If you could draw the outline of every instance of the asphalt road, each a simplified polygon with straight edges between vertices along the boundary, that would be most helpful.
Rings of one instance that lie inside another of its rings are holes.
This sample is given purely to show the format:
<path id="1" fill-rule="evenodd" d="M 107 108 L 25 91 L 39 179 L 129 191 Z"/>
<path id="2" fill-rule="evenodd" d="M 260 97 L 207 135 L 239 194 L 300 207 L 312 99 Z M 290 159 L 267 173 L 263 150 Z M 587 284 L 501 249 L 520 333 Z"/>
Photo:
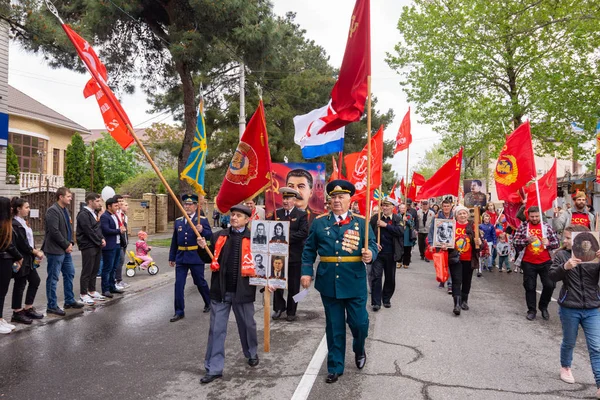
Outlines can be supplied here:
<path id="1" fill-rule="evenodd" d="M 287 399 L 292 397 L 324 335 L 324 317 L 318 294 L 314 289 L 299 307 L 297 322 L 275 321 L 271 323 L 271 353 L 259 351 L 260 363 L 255 369 L 248 367 L 240 346 L 234 319 L 231 314 L 226 345 L 226 364 L 223 379 L 205 386 L 200 385 L 208 329 L 209 315 L 202 313 L 202 301 L 190 278 L 186 292 L 186 318 L 176 323 L 168 323 L 173 311 L 173 272 L 164 266 L 157 277 L 139 275 L 129 280 L 133 287 L 125 295 L 107 304 L 81 312 L 70 311 L 67 318 L 47 318 L 43 323 L 0 337 L 0 399 L 97 399 L 114 398 L 139 399 Z M 355 369 L 349 330 L 345 373 L 336 384 L 325 384 L 326 366 L 322 364 L 309 398 L 329 400 L 354 398 L 447 399 L 532 399 L 593 398 L 595 386 L 583 339 L 578 342 L 573 367 L 577 384 L 568 385 L 558 379 L 561 334 L 556 302 L 550 304 L 551 321 L 526 321 L 522 275 L 492 272 L 474 280 L 469 310 L 459 317 L 452 316 L 452 298 L 437 287 L 432 265 L 418 260 L 408 270 L 397 270 L 397 290 L 392 300 L 392 308 L 370 313 L 370 330 L 367 342 L 368 365 L 361 371 Z M 256 301 L 256 316 L 260 343 L 263 339 L 262 298 Z M 158 251 L 154 253 L 158 261 L 167 255 Z"/>

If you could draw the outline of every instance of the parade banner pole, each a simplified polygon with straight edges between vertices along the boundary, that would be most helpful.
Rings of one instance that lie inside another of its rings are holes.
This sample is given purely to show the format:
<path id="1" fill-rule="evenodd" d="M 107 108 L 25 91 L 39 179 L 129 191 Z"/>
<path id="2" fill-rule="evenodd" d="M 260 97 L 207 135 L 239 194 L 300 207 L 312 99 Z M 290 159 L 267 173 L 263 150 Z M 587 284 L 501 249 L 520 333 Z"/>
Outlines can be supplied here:
<path id="1" fill-rule="evenodd" d="M 479 228 L 480 222 L 480 211 L 479 206 L 475 206 L 474 209 L 474 228 L 475 238 L 480 238 L 480 232 Z M 477 244 L 477 241 L 475 241 L 475 246 L 477 250 L 481 247 Z"/>
<path id="2" fill-rule="evenodd" d="M 546 238 L 546 236 L 547 236 L 545 231 L 543 217 L 543 213 L 541 204 L 541 200 L 537 176 L 535 178 L 535 183 L 537 199 L 540 216 L 540 221 L 542 234 L 542 238 Z"/>
<path id="3" fill-rule="evenodd" d="M 383 193 L 382 192 L 382 185 L 380 185 L 379 190 L 380 191 L 378 207 L 378 222 L 381 218 L 381 210 Z M 377 244 L 380 244 L 381 232 L 381 227 L 378 226 L 377 237 Z M 369 221 L 366 222 L 369 223 Z"/>
<path id="4" fill-rule="evenodd" d="M 371 92 L 371 78 L 370 74 L 367 78 L 367 89 L 368 93 L 367 108 L 368 106 L 367 115 L 367 171 L 366 204 L 366 214 L 365 218 L 366 222 L 365 236 L 364 249 L 368 251 L 369 233 L 370 209 L 371 192 L 370 194 L 371 184 L 371 103 L 372 99 Z"/>
<path id="5" fill-rule="evenodd" d="M 343 154 L 343 150 L 339 152 L 338 157 L 338 179 L 341 179 L 342 173 L 342 166 Z"/>
<path id="6" fill-rule="evenodd" d="M 408 198 L 409 188 L 410 186 L 408 181 L 409 169 L 409 160 L 410 148 L 410 144 L 407 148 L 407 152 L 406 171 L 406 180 L 405 199 L 405 203 L 407 203 Z M 412 177 L 411 179 L 411 185 L 412 183 Z"/>
<path id="7" fill-rule="evenodd" d="M 264 294 L 264 311 L 263 315 L 264 321 L 264 352 L 266 353 L 270 352 L 270 301 L 271 293 L 268 287 L 265 287 Z"/>

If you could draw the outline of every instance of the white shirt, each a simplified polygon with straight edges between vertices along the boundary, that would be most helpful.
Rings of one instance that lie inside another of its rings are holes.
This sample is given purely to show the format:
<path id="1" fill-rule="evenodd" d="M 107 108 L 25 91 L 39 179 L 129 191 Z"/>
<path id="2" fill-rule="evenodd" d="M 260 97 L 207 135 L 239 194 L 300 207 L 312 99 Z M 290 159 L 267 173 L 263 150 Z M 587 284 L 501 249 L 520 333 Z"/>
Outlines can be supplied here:
<path id="1" fill-rule="evenodd" d="M 16 216 L 15 215 L 15 220 L 19 222 L 24 228 L 26 232 L 27 239 L 30 247 L 34 249 L 34 238 L 32 230 L 26 223 L 24 219 L 20 217 Z"/>
<path id="2" fill-rule="evenodd" d="M 346 213 L 339 215 L 339 216 L 334 214 L 336 219 L 336 222 L 339 222 L 345 220 L 347 218 L 348 212 L 344 212 Z M 340 218 L 341 216 L 341 220 Z"/>
<path id="3" fill-rule="evenodd" d="M 84 209 L 88 210 L 93 216 L 97 221 L 98 217 L 94 210 L 93 211 L 90 207 L 86 206 L 85 205 Z"/>
<path id="4" fill-rule="evenodd" d="M 111 218 L 112 218 L 116 225 L 117 229 L 119 229 L 119 221 L 116 215 L 115 214 L 111 214 Z M 116 237 L 116 243 L 119 244 L 120 244 L 120 235 L 119 233 Z"/>
<path id="5" fill-rule="evenodd" d="M 289 210 L 284 209 L 284 214 L 285 216 L 289 216 L 293 210 L 294 210 L 295 206 L 293 207 Z"/>

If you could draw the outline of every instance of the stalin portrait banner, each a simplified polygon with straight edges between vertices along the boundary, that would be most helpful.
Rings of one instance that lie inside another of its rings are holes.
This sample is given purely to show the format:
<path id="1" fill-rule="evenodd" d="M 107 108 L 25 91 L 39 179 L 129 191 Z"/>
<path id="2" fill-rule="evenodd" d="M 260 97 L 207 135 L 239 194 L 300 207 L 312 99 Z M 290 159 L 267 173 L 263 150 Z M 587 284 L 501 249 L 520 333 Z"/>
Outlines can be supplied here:
<path id="1" fill-rule="evenodd" d="M 487 201 L 487 195 L 485 191 L 486 186 L 484 180 L 474 179 L 470 180 L 463 180 L 464 195 L 464 203 L 465 207 L 472 208 L 478 206 L 481 208 L 485 208 Z"/>
<path id="2" fill-rule="evenodd" d="M 312 195 L 309 199 L 304 199 L 296 202 L 296 206 L 301 209 L 309 209 L 313 215 L 318 215 L 324 213 L 325 193 L 325 163 L 272 163 L 272 173 L 273 185 L 275 193 L 275 207 L 278 208 L 282 207 L 282 197 L 279 188 L 288 186 L 286 180 L 289 172 L 296 169 L 302 169 L 308 171 L 311 175 L 313 179 Z M 270 185 L 265 194 L 265 209 L 267 218 L 271 218 L 274 212 Z M 304 193 L 311 193 L 309 189 Z"/>

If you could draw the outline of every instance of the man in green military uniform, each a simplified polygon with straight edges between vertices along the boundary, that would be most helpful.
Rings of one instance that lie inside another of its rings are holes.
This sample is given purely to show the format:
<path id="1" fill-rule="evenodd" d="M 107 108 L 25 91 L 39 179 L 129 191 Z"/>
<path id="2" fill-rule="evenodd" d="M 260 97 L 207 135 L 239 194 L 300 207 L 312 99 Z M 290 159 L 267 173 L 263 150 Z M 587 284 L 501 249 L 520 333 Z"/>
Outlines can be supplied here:
<path id="1" fill-rule="evenodd" d="M 309 287 L 313 276 L 313 265 L 318 254 L 320 258 L 315 280 L 315 288 L 320 292 L 326 315 L 326 333 L 328 348 L 328 370 L 327 383 L 335 383 L 344 372 L 346 339 L 346 318 L 353 336 L 353 348 L 357 368 L 362 369 L 366 363 L 365 341 L 368 334 L 367 289 L 365 264 L 371 263 L 377 254 L 377 246 L 374 233 L 363 217 L 349 212 L 350 200 L 355 191 L 354 184 L 343 180 L 334 180 L 328 184 L 326 189 L 333 202 L 331 212 L 318 216 L 313 222 L 302 255 L 302 270 L 301 285 L 305 288 Z M 368 249 L 364 249 L 366 229 L 369 229 Z"/>

